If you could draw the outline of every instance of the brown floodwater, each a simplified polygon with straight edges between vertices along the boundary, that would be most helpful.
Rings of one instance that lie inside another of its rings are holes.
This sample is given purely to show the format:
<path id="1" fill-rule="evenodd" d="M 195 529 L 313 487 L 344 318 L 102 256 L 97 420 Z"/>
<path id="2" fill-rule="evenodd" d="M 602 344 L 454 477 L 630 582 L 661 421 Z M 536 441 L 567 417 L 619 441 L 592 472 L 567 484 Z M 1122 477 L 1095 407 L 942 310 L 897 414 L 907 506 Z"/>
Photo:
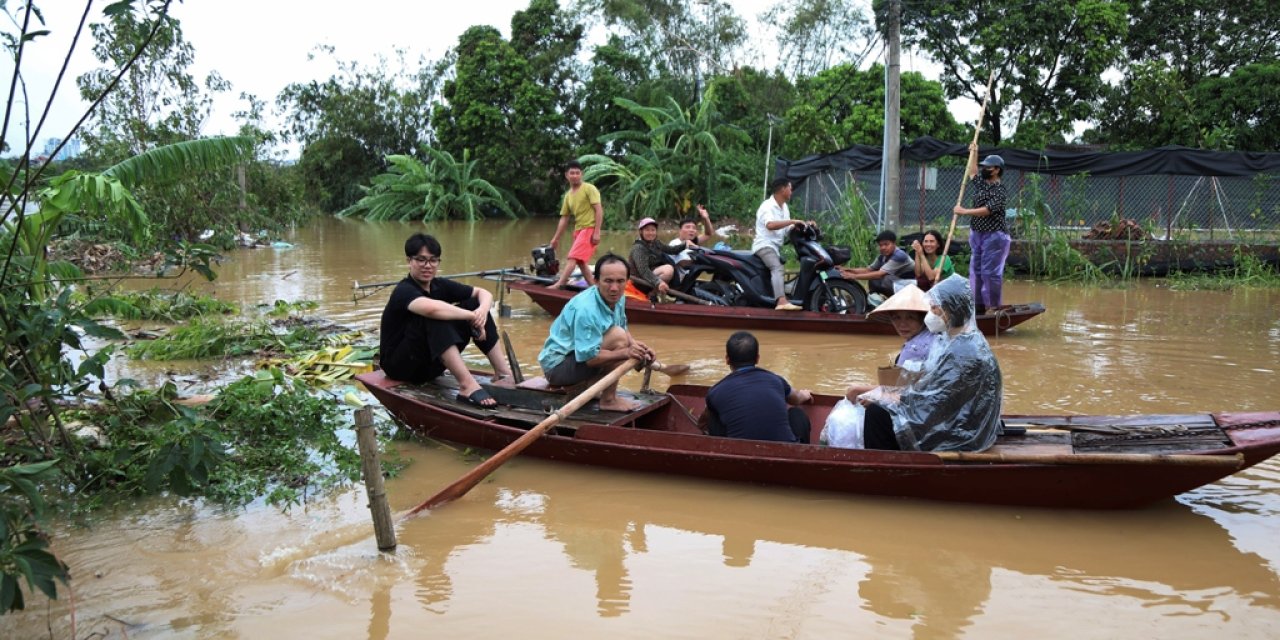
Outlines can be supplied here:
<path id="1" fill-rule="evenodd" d="M 1212 635 L 1269 639 L 1280 626 L 1280 458 L 1150 509 L 1119 513 L 1000 508 L 867 498 L 615 472 L 516 458 L 463 499 L 398 527 L 400 548 L 391 555 L 375 552 L 362 488 L 352 489 L 285 512 L 258 505 L 227 511 L 187 501 L 156 499 L 96 517 L 88 526 L 59 524 L 53 547 L 72 567 L 73 583 L 54 604 L 32 597 L 27 613 L 0 617 L 0 637 L 70 637 L 73 615 L 76 637 L 438 637 L 461 638 L 655 637 L 760 638 L 899 637 L 1197 638 Z M 1014 281 L 1006 285 L 1006 301 L 1043 301 L 1048 312 L 991 342 L 1005 376 L 1005 412 L 1126 414 L 1279 409 L 1274 374 L 1280 360 L 1280 291 L 1175 292 L 1151 282 L 1115 289 Z M 389 288 L 353 303 L 351 283 L 397 280 L 404 272 L 403 239 L 423 225 L 327 220 L 289 234 L 293 249 L 239 250 L 221 266 L 217 282 L 190 285 L 246 306 L 277 300 L 317 300 L 320 316 L 373 331 Z M 837 393 L 852 381 L 869 381 L 900 344 L 894 337 L 761 333 L 763 365 L 816 392 Z M 444 273 L 522 265 L 555 228 L 552 219 L 431 225 L 444 244 Z M 712 383 L 725 374 L 723 343 L 728 331 L 633 325 L 635 335 L 655 347 L 664 361 L 691 364 L 688 382 Z M 410 442 L 397 445 L 414 464 L 387 485 L 393 509 L 412 507 L 467 470 L 473 462 L 452 449 Z M 530 375 L 551 318 L 518 293 L 505 297 L 513 315 L 501 321 Z M 193 372 L 216 376 L 235 363 L 142 365 L 126 362 L 112 372 L 146 381 Z M 633 238 L 623 233 L 606 235 L 605 246 L 624 253 Z M 623 386 L 639 387 L 635 374 Z"/>

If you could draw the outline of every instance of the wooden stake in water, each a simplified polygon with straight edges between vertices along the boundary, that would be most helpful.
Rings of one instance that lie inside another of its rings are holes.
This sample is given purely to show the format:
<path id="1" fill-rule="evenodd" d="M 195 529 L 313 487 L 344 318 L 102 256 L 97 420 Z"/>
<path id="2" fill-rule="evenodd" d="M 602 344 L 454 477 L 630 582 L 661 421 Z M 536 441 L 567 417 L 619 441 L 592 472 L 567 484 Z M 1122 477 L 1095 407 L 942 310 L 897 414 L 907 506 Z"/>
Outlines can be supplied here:
<path id="1" fill-rule="evenodd" d="M 375 431 L 373 427 L 372 412 L 371 407 L 360 407 L 355 413 L 357 441 L 362 463 L 362 471 L 373 522 L 378 549 L 384 551 L 394 550 L 397 545 L 394 525 L 386 495 L 381 468 Z"/>

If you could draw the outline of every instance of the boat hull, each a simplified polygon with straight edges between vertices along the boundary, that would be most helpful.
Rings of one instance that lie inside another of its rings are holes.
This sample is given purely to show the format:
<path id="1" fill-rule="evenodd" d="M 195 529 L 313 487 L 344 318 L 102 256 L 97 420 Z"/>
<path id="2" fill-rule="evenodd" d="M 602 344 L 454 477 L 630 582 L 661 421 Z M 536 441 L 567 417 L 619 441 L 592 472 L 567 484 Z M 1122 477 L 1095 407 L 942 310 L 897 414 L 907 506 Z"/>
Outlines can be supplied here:
<path id="1" fill-rule="evenodd" d="M 862 314 L 838 314 L 804 311 L 779 311 L 769 308 L 705 305 L 681 303 L 647 303 L 628 299 L 626 312 L 629 323 L 652 324 L 744 330 L 766 330 L 856 334 L 896 335 L 892 324 L 868 319 Z M 985 335 L 996 335 L 1007 331 L 1043 313 L 1046 309 L 1038 303 L 1011 306 L 997 313 L 985 314 L 977 318 L 977 326 Z M 507 284 L 511 289 L 524 292 L 539 306 L 552 315 L 558 315 L 576 291 L 553 289 L 532 281 L 512 281 Z"/>
<path id="2" fill-rule="evenodd" d="M 1239 465 L 978 463 L 946 461 L 932 453 L 851 450 L 805 445 L 726 439 L 701 435 L 692 424 L 692 416 L 702 409 L 700 387 L 678 385 L 670 397 L 657 397 L 651 406 L 633 416 L 598 424 L 590 422 L 591 412 L 573 414 L 580 424 L 574 429 L 543 436 L 523 452 L 528 456 L 644 473 L 655 473 L 855 494 L 1036 507 L 1106 509 L 1139 507 L 1208 484 L 1280 452 L 1280 414 L 1192 415 L 1184 418 L 1203 423 L 1212 419 L 1228 440 L 1204 455 L 1238 456 Z M 500 450 L 525 433 L 529 426 L 485 416 L 464 414 L 446 402 L 428 401 L 405 392 L 406 387 L 375 372 L 358 377 L 381 402 L 416 433 L 480 449 Z M 806 409 L 820 426 L 835 398 L 824 397 Z M 1018 450 L 1015 438 L 1003 437 L 995 449 Z M 1133 416 L 1111 420 L 1094 417 L 1099 423 L 1134 421 Z M 1044 416 L 1045 420 L 1062 422 L 1062 417 Z M 1023 416 L 1009 419 L 1022 421 L 1036 419 Z M 1162 424 L 1172 417 L 1160 416 Z"/>

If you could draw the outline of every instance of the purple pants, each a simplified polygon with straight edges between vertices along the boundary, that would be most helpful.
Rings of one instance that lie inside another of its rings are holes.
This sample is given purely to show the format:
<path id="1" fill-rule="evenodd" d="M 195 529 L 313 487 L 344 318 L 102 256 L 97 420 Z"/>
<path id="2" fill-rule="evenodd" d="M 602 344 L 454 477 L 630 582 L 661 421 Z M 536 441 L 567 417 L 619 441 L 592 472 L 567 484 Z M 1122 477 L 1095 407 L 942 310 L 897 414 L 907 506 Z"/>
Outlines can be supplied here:
<path id="1" fill-rule="evenodd" d="M 1003 231 L 985 232 L 971 230 L 969 238 L 972 253 L 969 277 L 974 299 L 976 305 L 992 309 L 1002 304 L 1003 271 L 1010 250 L 1011 240 L 1009 234 Z"/>

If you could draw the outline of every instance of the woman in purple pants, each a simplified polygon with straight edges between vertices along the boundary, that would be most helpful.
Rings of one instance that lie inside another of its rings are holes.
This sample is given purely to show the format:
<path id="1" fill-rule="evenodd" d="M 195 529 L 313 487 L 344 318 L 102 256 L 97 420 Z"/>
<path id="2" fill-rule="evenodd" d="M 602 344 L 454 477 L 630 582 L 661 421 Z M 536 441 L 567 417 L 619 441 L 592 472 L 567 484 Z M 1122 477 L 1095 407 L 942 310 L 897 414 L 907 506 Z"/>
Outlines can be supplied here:
<path id="1" fill-rule="evenodd" d="M 954 214 L 972 216 L 969 240 L 972 254 L 969 272 L 969 277 L 977 314 L 981 315 L 1002 305 L 1002 290 L 1004 266 L 1010 250 L 1010 239 L 1005 222 L 1007 191 L 1001 181 L 1004 171 L 1004 161 L 1000 155 L 989 155 L 978 164 L 970 166 L 969 173 L 974 174 L 981 168 L 981 174 L 974 177 L 971 186 L 973 208 L 967 208 L 957 205 L 954 209 Z"/>

